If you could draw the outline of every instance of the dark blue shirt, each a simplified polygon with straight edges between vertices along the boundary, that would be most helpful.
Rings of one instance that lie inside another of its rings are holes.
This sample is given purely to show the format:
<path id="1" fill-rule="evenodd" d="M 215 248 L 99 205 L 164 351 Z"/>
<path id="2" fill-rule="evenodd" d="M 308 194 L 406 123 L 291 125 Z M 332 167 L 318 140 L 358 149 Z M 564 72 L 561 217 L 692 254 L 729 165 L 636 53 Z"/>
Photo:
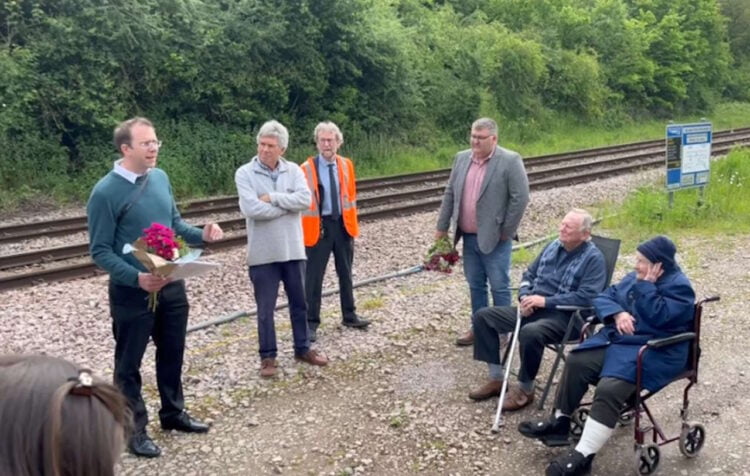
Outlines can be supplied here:
<path id="1" fill-rule="evenodd" d="M 555 240 L 546 247 L 524 273 L 519 292 L 519 298 L 528 295 L 540 295 L 545 297 L 545 308 L 553 308 L 558 305 L 567 305 L 588 307 L 592 305 L 593 298 L 604 289 L 606 282 L 606 267 L 604 257 L 598 249 L 588 255 L 580 265 L 574 275 L 572 284 L 567 292 L 560 292 L 561 282 L 567 268 L 575 262 L 576 257 L 585 252 L 588 247 L 596 247 L 591 241 L 585 242 L 569 252 Z M 552 246 L 559 247 L 551 266 L 546 269 L 553 271 L 537 276 L 541 259 L 547 249 Z"/>

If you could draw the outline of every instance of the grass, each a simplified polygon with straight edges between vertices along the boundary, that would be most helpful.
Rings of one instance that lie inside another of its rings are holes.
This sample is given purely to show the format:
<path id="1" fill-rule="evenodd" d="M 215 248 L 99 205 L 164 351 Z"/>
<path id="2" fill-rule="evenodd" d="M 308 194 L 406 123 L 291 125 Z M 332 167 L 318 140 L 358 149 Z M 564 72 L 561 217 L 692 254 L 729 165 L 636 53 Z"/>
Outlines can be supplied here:
<path id="1" fill-rule="evenodd" d="M 83 144 L 81 154 L 87 159 L 76 173 L 69 170 L 65 153 L 59 146 L 30 137 L 23 143 L 16 144 L 10 149 L 28 152 L 0 163 L 0 175 L 5 177 L 0 192 L 0 214 L 27 206 L 31 208 L 54 207 L 61 203 L 84 203 L 93 185 L 111 166 L 113 157 L 105 137 L 102 144 Z M 177 200 L 184 200 L 203 196 L 236 193 L 233 178 L 236 168 L 255 154 L 254 138 L 244 131 L 231 130 L 203 122 L 187 122 L 159 124 L 158 130 L 166 145 L 160 156 L 160 165 L 169 175 Z M 622 119 L 618 124 L 582 124 L 575 117 L 551 117 L 531 133 L 523 125 L 500 122 L 500 145 L 521 152 L 524 157 L 630 142 L 663 138 L 667 121 L 659 119 Z M 456 151 L 468 148 L 468 143 L 459 143 L 436 132 L 425 132 L 424 140 L 418 143 L 415 139 L 374 134 L 347 139 L 340 152 L 354 159 L 359 178 L 430 170 L 450 167 Z M 750 125 L 750 103 L 722 103 L 706 118 L 713 122 L 714 131 Z M 298 162 L 314 151 L 312 144 L 296 141 L 294 136 L 287 157 Z M 674 122 L 683 123 L 701 120 L 700 116 L 673 117 Z"/>
<path id="2" fill-rule="evenodd" d="M 674 192 L 674 204 L 670 207 L 668 196 L 662 183 L 646 185 L 634 191 L 620 207 L 610 209 L 608 215 L 611 217 L 604 220 L 603 227 L 616 230 L 623 242 L 623 249 L 657 234 L 668 234 L 673 237 L 682 235 L 705 236 L 747 234 L 750 230 L 750 148 L 740 148 L 733 151 L 725 158 L 712 162 L 710 180 L 702 197 L 698 189 L 687 189 Z"/>
<path id="3" fill-rule="evenodd" d="M 581 123 L 574 118 L 558 117 L 549 121 L 549 125 L 542 128 L 533 140 L 520 139 L 526 135 L 514 124 L 500 124 L 500 146 L 519 151 L 524 157 L 625 143 L 664 138 L 668 120 L 658 119 L 635 119 L 614 126 L 605 124 L 595 125 Z M 355 144 L 345 143 L 341 153 L 352 157 L 356 164 L 358 177 L 380 176 L 450 167 L 456 152 L 468 148 L 468 144 L 442 140 L 421 147 L 399 144 L 382 136 L 371 136 L 358 140 Z M 750 126 L 750 103 L 721 103 L 706 119 L 712 122 L 714 131 Z M 690 115 L 671 119 L 676 123 L 686 123 L 700 121 L 704 116 Z"/>
<path id="4" fill-rule="evenodd" d="M 382 297 L 378 296 L 379 297 L 374 297 L 364 300 L 359 303 L 359 307 L 363 310 L 371 310 L 383 308 L 385 305 L 385 301 Z"/>
<path id="5" fill-rule="evenodd" d="M 529 142 L 518 141 L 511 137 L 507 141 L 502 141 L 502 126 L 501 130 L 501 143 L 528 156 L 582 149 L 624 143 L 656 139 L 664 139 L 666 126 L 669 120 L 647 118 L 635 120 L 615 126 L 581 124 L 572 119 L 563 118 L 559 121 L 554 121 L 554 125 L 537 139 Z M 733 102 L 718 105 L 712 114 L 704 116 L 695 115 L 672 118 L 674 123 L 687 123 L 699 121 L 704 118 L 712 122 L 714 131 L 750 126 L 750 104 Z"/>

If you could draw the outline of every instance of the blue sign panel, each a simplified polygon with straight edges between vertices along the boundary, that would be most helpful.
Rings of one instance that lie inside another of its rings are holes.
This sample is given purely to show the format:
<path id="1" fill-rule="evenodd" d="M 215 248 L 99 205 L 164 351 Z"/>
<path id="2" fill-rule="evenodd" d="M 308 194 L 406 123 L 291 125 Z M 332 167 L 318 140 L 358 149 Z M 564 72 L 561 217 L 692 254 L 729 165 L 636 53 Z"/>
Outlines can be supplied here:
<path id="1" fill-rule="evenodd" d="M 712 135 L 712 123 L 702 123 L 679 125 L 667 125 L 666 130 L 666 186 L 668 190 L 699 186 L 703 186 L 708 183 L 709 178 Z"/>

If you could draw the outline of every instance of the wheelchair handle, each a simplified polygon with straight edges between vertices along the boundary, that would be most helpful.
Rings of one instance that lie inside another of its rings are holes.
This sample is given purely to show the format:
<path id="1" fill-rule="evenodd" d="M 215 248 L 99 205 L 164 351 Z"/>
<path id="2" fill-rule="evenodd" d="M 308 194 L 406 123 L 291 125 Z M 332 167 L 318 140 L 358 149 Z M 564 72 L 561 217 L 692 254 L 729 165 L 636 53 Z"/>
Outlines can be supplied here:
<path id="1" fill-rule="evenodd" d="M 705 303 L 713 302 L 721 300 L 719 295 L 715 295 L 713 296 L 706 297 L 699 301 L 698 304 L 699 306 Z"/>

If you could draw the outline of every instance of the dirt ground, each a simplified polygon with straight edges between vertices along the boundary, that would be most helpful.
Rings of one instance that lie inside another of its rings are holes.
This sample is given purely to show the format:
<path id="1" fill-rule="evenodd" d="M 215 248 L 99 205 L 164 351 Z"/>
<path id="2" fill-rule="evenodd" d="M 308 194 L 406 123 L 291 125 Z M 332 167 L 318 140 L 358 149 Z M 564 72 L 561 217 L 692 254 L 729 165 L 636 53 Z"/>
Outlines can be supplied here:
<path id="1" fill-rule="evenodd" d="M 337 298 L 326 298 L 318 345 L 332 360 L 328 368 L 320 369 L 295 364 L 289 348 L 291 339 L 286 310 L 277 314 L 283 375 L 269 381 L 259 380 L 254 320 L 247 318 L 187 337 L 189 353 L 185 375 L 186 397 L 192 413 L 214 423 L 208 436 L 161 432 L 154 424 L 150 431 L 165 453 L 158 459 L 146 460 L 124 455 L 121 474 L 176 475 L 274 474 L 387 475 L 413 474 L 458 475 L 490 474 L 511 475 L 542 474 L 547 463 L 558 451 L 519 436 L 515 428 L 520 421 L 546 415 L 536 408 L 509 415 L 499 435 L 490 433 L 496 400 L 478 403 L 468 400 L 467 392 L 485 379 L 486 366 L 472 360 L 472 350 L 453 346 L 454 335 L 468 326 L 468 297 L 461 271 L 449 275 L 421 273 L 356 290 L 361 313 L 374 321 L 369 331 L 346 330 L 338 325 Z M 708 440 L 697 458 L 685 459 L 674 442 L 662 448 L 659 475 L 750 474 L 746 460 L 750 452 L 748 367 L 750 334 L 744 300 L 750 289 L 750 236 L 680 239 L 680 259 L 699 296 L 721 293 L 721 301 L 707 306 L 704 318 L 699 384 L 690 391 L 690 420 L 704 424 Z M 620 428 L 594 461 L 594 475 L 634 474 L 633 426 Z M 683 384 L 673 384 L 654 398 L 652 409 L 667 432 L 677 435 Z M 631 251 L 623 249 L 615 278 L 623 275 L 632 264 Z M 153 381 L 146 388 L 150 405 L 157 401 Z M 552 358 L 549 354 L 540 375 L 546 375 Z M 221 385 L 202 386 L 206 379 Z M 143 363 L 154 362 L 148 354 Z"/>

